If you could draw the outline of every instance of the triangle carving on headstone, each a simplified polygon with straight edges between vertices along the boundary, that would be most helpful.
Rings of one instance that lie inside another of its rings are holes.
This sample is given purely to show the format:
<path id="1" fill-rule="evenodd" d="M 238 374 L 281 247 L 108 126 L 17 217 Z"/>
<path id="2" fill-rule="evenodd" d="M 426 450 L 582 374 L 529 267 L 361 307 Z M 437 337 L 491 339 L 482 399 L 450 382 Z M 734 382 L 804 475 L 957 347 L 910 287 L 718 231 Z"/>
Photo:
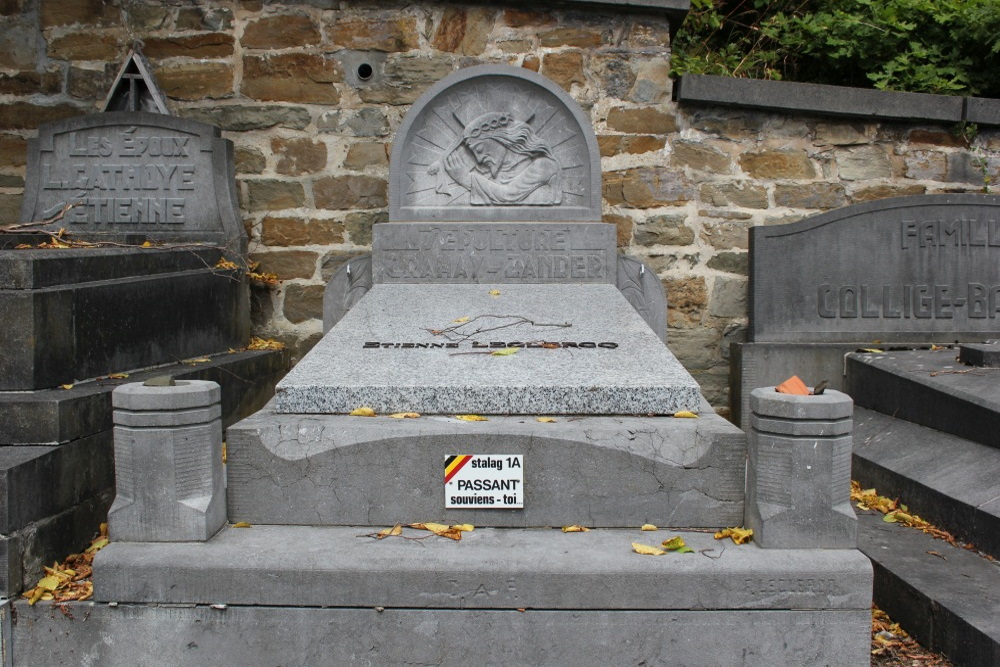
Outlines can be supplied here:
<path id="1" fill-rule="evenodd" d="M 150 63 L 141 52 L 139 43 L 136 43 L 123 63 L 103 105 L 102 111 L 143 111 L 170 115 L 166 103 L 166 99 L 155 80 Z"/>

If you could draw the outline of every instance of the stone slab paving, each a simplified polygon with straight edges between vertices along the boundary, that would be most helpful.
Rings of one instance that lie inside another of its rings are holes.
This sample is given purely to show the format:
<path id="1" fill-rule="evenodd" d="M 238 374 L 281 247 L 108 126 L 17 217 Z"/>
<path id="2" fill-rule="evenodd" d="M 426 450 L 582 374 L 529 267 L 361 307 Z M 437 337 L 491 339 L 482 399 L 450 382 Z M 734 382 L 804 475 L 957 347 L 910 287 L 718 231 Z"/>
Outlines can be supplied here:
<path id="1" fill-rule="evenodd" d="M 370 406 L 377 412 L 512 414 L 670 414 L 682 410 L 699 411 L 701 400 L 699 386 L 613 285 L 383 285 L 375 285 L 277 386 L 275 408 L 278 413 L 345 414 L 360 406 Z M 491 352 L 518 348 L 514 355 L 498 357 Z M 468 316 L 468 323 L 454 322 Z"/>

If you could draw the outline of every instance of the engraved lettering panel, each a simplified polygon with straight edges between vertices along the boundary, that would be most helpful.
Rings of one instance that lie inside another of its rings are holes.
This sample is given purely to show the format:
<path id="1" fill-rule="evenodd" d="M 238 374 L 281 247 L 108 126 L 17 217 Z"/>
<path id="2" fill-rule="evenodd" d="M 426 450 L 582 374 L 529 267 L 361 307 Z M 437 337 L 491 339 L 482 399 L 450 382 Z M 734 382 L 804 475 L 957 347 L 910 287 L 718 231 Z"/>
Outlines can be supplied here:
<path id="1" fill-rule="evenodd" d="M 602 223 L 552 224 L 543 223 L 398 223 L 383 223 L 375 226 L 373 241 L 373 276 L 376 283 L 612 283 L 617 280 L 617 259 L 613 226 Z"/>
<path id="2" fill-rule="evenodd" d="M 168 116 L 138 112 L 111 112 L 61 121 L 40 127 L 38 140 L 30 141 L 25 199 L 21 220 L 41 221 L 63 214 L 53 224 L 55 228 L 64 227 L 79 238 L 106 238 L 128 234 L 143 235 L 156 240 L 218 240 L 243 238 L 242 225 L 238 222 L 229 142 L 218 137 L 218 130 L 210 126 Z"/>
<path id="3" fill-rule="evenodd" d="M 572 99 L 548 79 L 516 67 L 484 66 L 462 70 L 442 81 L 416 103 L 400 129 L 394 149 L 390 177 L 390 220 L 600 220 L 599 161 L 594 134 L 587 118 Z"/>
<path id="4" fill-rule="evenodd" d="M 756 228 L 751 231 L 751 328 L 754 341 L 859 341 L 874 340 L 903 342 L 973 340 L 995 335 L 1000 319 L 1000 197 L 979 195 L 935 195 L 891 199 L 850 207 L 782 227 Z"/>

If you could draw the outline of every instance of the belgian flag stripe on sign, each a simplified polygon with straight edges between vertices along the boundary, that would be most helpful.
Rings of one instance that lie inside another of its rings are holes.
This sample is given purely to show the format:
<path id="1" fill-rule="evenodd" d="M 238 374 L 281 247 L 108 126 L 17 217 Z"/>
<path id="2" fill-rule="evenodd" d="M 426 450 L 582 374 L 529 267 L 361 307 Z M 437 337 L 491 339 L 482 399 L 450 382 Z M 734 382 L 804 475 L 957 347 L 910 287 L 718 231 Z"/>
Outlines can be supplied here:
<path id="1" fill-rule="evenodd" d="M 445 483 L 448 483 L 456 473 L 464 467 L 472 457 L 472 455 L 455 455 L 446 457 L 445 466 Z"/>

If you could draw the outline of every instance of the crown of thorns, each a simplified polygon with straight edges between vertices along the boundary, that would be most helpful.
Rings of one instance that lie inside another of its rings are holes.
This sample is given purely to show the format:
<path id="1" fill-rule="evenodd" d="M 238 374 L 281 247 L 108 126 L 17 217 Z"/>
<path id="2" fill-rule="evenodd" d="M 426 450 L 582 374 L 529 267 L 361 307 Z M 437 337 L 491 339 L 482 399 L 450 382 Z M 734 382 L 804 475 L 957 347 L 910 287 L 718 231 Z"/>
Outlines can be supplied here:
<path id="1" fill-rule="evenodd" d="M 468 138 L 476 139 L 485 134 L 489 134 L 509 125 L 514 119 L 512 115 L 508 113 L 501 113 L 493 112 L 476 119 L 466 132 Z"/>

